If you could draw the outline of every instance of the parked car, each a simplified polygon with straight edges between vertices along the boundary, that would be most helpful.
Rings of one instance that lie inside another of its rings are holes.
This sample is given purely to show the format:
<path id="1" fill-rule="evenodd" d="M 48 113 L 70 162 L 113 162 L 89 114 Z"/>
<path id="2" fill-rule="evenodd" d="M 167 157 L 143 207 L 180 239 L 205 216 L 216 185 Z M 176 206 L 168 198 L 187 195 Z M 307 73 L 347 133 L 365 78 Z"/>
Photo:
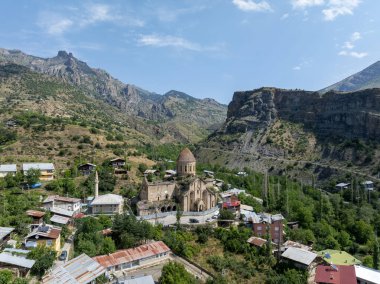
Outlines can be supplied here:
<path id="1" fill-rule="evenodd" d="M 189 221 L 191 223 L 199 223 L 199 220 L 194 218 L 190 218 Z"/>
<path id="2" fill-rule="evenodd" d="M 59 257 L 59 260 L 64 261 L 67 259 L 67 251 L 65 250 L 63 251 L 62 252 Z"/>

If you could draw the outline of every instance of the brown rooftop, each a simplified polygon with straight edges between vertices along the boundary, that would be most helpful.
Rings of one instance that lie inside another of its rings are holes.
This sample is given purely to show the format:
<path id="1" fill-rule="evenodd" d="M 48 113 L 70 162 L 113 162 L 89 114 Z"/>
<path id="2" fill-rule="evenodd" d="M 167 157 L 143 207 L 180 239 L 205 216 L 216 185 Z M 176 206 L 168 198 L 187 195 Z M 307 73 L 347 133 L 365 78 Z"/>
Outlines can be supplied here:
<path id="1" fill-rule="evenodd" d="M 27 210 L 26 213 L 27 215 L 32 217 L 39 218 L 43 217 L 45 214 L 45 212 L 43 212 L 35 210 Z"/>
<path id="2" fill-rule="evenodd" d="M 182 162 L 196 162 L 196 160 L 193 154 L 190 150 L 189 148 L 184 148 L 180 153 L 178 157 L 177 162 L 179 161 Z"/>
<path id="3" fill-rule="evenodd" d="M 262 247 L 263 245 L 267 243 L 267 240 L 257 237 L 251 237 L 246 241 L 249 243 L 258 247 Z"/>
<path id="4" fill-rule="evenodd" d="M 157 241 L 151 243 L 139 246 L 135 248 L 127 249 L 123 250 L 119 250 L 114 253 L 107 255 L 103 255 L 94 257 L 92 258 L 106 268 L 118 265 L 124 263 L 132 262 L 132 261 L 154 256 L 161 253 L 169 252 L 170 248 L 166 244 L 161 241 Z"/>

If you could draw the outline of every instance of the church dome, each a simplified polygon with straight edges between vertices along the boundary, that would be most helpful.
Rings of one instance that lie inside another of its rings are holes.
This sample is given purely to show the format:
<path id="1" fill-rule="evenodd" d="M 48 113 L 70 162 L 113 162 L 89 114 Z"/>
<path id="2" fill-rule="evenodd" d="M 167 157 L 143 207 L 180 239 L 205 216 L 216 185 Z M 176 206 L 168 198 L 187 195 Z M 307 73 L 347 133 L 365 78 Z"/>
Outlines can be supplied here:
<path id="1" fill-rule="evenodd" d="M 178 157 L 177 162 L 182 162 L 189 163 L 196 162 L 196 160 L 193 154 L 188 148 L 184 148 L 181 152 Z"/>

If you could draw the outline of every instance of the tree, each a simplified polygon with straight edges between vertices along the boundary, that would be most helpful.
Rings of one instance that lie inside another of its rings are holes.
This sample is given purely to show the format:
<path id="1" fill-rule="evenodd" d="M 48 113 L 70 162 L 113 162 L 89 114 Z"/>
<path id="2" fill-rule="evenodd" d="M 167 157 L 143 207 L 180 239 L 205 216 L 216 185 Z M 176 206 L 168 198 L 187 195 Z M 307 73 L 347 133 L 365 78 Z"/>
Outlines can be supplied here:
<path id="1" fill-rule="evenodd" d="M 0 271 L 0 284 L 10 284 L 12 281 L 13 275 L 11 271 L 7 269 L 5 269 Z"/>
<path id="2" fill-rule="evenodd" d="M 379 246 L 377 238 L 377 236 L 374 242 L 373 249 L 373 268 L 375 269 L 379 269 Z"/>
<path id="3" fill-rule="evenodd" d="M 50 248 L 45 246 L 40 245 L 35 248 L 28 254 L 28 258 L 36 261 L 34 265 L 31 270 L 31 274 L 37 276 L 42 277 L 45 273 L 54 263 L 55 258 L 57 253 Z"/>
<path id="4" fill-rule="evenodd" d="M 193 284 L 197 283 L 196 279 L 188 272 L 186 270 L 183 264 L 178 263 L 170 261 L 170 262 L 164 265 L 162 270 L 162 274 L 159 280 L 160 284 Z"/>
<path id="5" fill-rule="evenodd" d="M 143 163 L 140 163 L 138 166 L 138 170 L 142 173 L 144 173 L 147 169 L 147 165 Z"/>
<path id="6" fill-rule="evenodd" d="M 28 185 L 32 185 L 36 183 L 38 183 L 39 179 L 41 175 L 41 171 L 38 169 L 32 168 L 28 170 L 25 175 L 25 178 Z"/>

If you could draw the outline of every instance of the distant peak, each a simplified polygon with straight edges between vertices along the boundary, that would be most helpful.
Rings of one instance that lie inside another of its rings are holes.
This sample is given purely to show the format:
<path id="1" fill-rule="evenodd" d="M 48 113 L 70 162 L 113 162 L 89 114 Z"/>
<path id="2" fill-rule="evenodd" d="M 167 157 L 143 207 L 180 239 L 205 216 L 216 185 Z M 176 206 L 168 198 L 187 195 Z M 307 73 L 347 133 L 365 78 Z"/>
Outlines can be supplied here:
<path id="1" fill-rule="evenodd" d="M 57 55 L 59 57 L 66 58 L 73 57 L 73 54 L 71 53 L 72 52 L 68 53 L 65 51 L 59 51 Z"/>

